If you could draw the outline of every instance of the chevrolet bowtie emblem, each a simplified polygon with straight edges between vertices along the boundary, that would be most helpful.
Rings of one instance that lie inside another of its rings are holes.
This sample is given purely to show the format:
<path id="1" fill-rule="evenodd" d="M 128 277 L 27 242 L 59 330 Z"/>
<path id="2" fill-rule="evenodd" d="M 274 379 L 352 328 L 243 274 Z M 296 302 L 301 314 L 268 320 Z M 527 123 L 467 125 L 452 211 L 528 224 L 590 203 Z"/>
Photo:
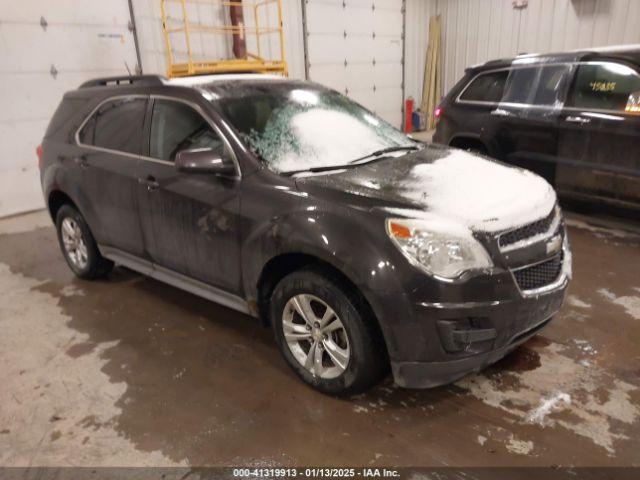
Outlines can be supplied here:
<path id="1" fill-rule="evenodd" d="M 560 235 L 557 235 L 552 238 L 546 243 L 546 250 L 547 254 L 550 254 L 558 252 L 561 248 L 562 243 L 562 239 Z"/>

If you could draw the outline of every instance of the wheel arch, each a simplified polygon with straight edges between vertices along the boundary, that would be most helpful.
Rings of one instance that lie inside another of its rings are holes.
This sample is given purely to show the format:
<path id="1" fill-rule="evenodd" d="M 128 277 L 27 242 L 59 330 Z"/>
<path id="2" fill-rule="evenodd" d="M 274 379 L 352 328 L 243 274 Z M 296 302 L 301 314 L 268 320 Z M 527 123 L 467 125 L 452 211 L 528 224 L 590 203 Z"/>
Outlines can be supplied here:
<path id="1" fill-rule="evenodd" d="M 270 259 L 263 267 L 257 282 L 257 306 L 260 319 L 266 325 L 271 323 L 269 312 L 269 304 L 271 296 L 277 284 L 289 274 L 304 268 L 312 269 L 326 276 L 348 290 L 354 296 L 359 307 L 365 309 L 365 315 L 370 318 L 385 348 L 385 354 L 388 359 L 388 353 L 385 333 L 371 303 L 361 288 L 344 273 L 341 269 L 321 258 L 310 254 L 293 252 L 280 254 Z"/>
<path id="2" fill-rule="evenodd" d="M 69 195 L 64 192 L 60 190 L 52 190 L 49 194 L 47 200 L 47 207 L 51 217 L 55 223 L 57 214 L 57 213 L 62 206 L 66 204 L 69 204 L 78 210 L 79 210 L 77 205 Z"/>
<path id="3" fill-rule="evenodd" d="M 479 135 L 473 134 L 466 134 L 458 134 L 453 136 L 449 141 L 448 145 L 451 147 L 463 149 L 467 150 L 479 150 L 483 153 L 489 155 L 490 151 L 486 143 L 481 139 Z"/>

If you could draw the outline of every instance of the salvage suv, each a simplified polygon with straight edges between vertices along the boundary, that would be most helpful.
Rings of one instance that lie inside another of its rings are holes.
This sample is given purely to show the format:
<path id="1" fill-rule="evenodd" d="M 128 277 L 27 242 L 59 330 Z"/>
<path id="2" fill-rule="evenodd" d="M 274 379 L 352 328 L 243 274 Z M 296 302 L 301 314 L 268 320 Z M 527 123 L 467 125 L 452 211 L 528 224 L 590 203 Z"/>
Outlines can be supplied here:
<path id="1" fill-rule="evenodd" d="M 338 93 L 316 84 L 270 76 L 248 74 L 165 79 L 156 75 L 92 80 L 65 95 L 52 120 L 39 149 L 42 187 L 66 261 L 77 276 L 88 279 L 106 275 L 116 263 L 270 323 L 285 360 L 300 378 L 324 393 L 345 395 L 366 390 L 391 370 L 396 383 L 405 387 L 429 387 L 445 384 L 496 361 L 542 329 L 560 309 L 571 274 L 571 257 L 562 216 L 552 186 L 535 174 L 459 150 L 415 142 L 366 109 Z"/>

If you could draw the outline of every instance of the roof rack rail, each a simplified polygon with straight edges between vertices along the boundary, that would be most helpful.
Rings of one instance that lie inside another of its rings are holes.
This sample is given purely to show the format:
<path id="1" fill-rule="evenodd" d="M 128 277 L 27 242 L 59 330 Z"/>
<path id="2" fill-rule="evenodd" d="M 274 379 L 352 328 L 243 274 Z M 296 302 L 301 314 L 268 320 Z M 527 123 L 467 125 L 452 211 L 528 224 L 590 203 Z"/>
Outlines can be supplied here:
<path id="1" fill-rule="evenodd" d="M 79 88 L 85 88 L 105 86 L 136 85 L 158 86 L 164 84 L 165 77 L 158 75 L 139 75 L 137 76 L 126 76 L 108 77 L 93 79 L 82 83 Z"/>

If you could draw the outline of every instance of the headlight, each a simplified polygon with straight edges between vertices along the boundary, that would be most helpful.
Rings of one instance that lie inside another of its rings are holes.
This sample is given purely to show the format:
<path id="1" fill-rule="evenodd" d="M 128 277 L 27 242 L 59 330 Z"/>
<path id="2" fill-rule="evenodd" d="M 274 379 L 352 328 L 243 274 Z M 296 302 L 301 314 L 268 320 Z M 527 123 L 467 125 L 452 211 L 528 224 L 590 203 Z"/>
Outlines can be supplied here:
<path id="1" fill-rule="evenodd" d="M 469 229 L 458 224 L 438 219 L 431 220 L 390 218 L 386 222 L 387 233 L 393 242 L 411 263 L 430 274 L 447 279 L 452 279 L 469 270 L 487 268 L 493 264 L 486 250 L 473 236 Z"/>

